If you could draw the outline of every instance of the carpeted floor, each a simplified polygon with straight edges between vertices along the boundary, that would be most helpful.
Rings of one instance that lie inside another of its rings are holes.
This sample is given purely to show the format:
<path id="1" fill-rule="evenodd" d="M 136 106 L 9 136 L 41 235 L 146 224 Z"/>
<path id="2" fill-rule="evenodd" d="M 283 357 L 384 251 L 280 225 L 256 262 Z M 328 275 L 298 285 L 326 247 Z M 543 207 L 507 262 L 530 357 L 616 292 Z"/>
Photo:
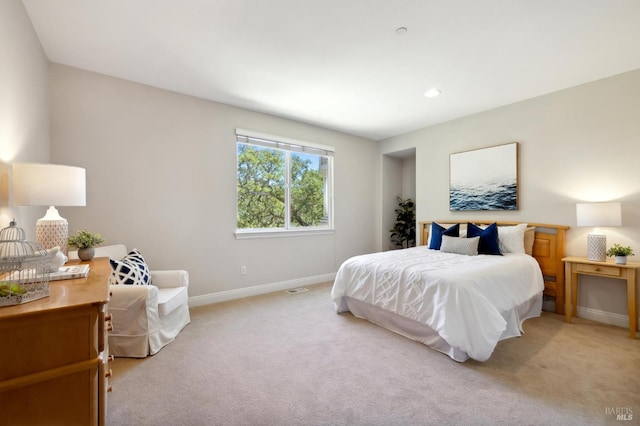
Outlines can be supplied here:
<path id="1" fill-rule="evenodd" d="M 523 337 L 501 341 L 488 361 L 459 363 L 422 345 L 347 314 L 336 315 L 330 296 L 331 282 L 308 287 L 309 291 L 292 295 L 282 292 L 191 309 L 192 321 L 174 341 L 154 356 L 142 360 L 119 358 L 113 362 L 112 392 L 108 402 L 108 425 L 119 425 L 577 425 L 640 424 L 640 340 L 628 339 L 628 330 L 579 319 L 567 325 L 562 316 L 545 312 L 542 317 L 525 321 Z M 616 414 L 626 415 L 626 420 L 618 420 Z"/>

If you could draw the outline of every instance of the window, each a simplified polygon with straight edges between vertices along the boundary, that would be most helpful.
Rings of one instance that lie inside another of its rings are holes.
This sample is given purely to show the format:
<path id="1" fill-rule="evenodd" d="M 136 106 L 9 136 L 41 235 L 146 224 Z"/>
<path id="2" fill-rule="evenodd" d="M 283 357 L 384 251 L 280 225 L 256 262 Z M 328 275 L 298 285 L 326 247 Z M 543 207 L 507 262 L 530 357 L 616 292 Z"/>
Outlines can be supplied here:
<path id="1" fill-rule="evenodd" d="M 274 235 L 280 233 L 288 235 L 297 231 L 306 233 L 313 231 L 333 230 L 333 158 L 334 148 L 240 129 L 236 129 L 237 145 L 237 236 L 256 234 Z"/>

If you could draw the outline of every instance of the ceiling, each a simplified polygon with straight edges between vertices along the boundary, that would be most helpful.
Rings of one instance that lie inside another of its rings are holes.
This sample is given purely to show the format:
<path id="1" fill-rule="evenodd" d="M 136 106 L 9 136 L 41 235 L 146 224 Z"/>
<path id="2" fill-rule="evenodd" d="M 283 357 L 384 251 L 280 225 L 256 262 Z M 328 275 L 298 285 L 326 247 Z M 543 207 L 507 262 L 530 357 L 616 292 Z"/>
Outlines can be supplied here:
<path id="1" fill-rule="evenodd" d="M 202 98 L 288 118 L 376 140 L 640 68 L 640 0 L 209 0 L 22 0 L 50 61 Z M 441 90 L 441 96 L 427 99 L 423 93 L 434 86 Z M 398 27 L 406 27 L 406 34 L 397 35 Z"/>

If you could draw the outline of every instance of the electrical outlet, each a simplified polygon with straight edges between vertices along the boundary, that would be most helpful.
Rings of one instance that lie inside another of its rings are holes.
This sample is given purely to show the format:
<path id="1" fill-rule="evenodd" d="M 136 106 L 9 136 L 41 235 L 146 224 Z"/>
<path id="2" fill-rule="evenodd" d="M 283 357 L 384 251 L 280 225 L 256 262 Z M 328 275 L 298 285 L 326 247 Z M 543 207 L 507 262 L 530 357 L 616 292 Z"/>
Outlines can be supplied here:
<path id="1" fill-rule="evenodd" d="M 246 275 L 247 273 L 247 269 L 245 265 L 242 265 L 240 270 L 240 274 L 242 275 Z"/>

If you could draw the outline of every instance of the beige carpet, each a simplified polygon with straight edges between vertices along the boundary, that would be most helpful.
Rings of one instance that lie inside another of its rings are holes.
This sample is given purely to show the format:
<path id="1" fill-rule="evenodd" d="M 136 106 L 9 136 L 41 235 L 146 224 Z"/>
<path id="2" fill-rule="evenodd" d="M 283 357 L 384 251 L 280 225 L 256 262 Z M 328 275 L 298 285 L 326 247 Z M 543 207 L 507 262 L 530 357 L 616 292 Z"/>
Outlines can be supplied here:
<path id="1" fill-rule="evenodd" d="M 347 314 L 336 315 L 330 296 L 331 283 L 308 287 L 310 291 L 292 295 L 282 292 L 192 309 L 192 321 L 174 341 L 154 356 L 142 360 L 119 358 L 113 362 L 113 392 L 109 398 L 108 425 L 545 425 L 571 425 L 640 424 L 640 340 L 629 340 L 627 330 L 579 319 L 567 325 L 561 316 L 545 312 L 541 317 L 524 322 L 525 335 L 499 343 L 491 358 L 483 363 L 472 361 L 458 363 L 422 345 Z M 615 411 L 633 416 L 626 421 L 616 419 Z"/>

